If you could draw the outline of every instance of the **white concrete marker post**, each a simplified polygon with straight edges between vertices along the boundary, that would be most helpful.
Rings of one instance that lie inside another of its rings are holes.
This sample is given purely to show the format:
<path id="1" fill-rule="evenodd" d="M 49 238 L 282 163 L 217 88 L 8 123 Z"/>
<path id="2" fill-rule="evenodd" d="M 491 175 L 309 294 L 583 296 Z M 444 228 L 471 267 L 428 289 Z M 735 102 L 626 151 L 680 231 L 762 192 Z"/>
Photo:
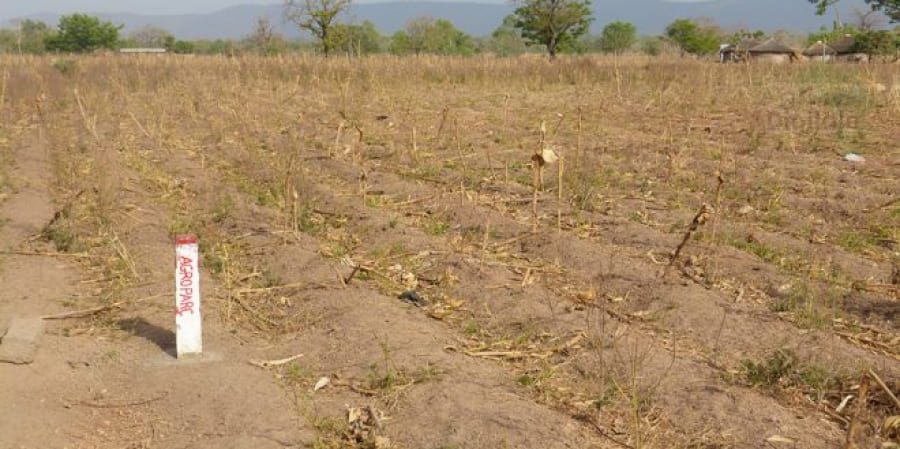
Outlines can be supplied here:
<path id="1" fill-rule="evenodd" d="M 194 235 L 178 235 L 175 242 L 176 257 L 175 270 L 176 302 L 176 354 L 179 359 L 188 356 L 198 356 L 202 354 L 202 328 L 200 307 L 201 303 L 198 238 Z"/>

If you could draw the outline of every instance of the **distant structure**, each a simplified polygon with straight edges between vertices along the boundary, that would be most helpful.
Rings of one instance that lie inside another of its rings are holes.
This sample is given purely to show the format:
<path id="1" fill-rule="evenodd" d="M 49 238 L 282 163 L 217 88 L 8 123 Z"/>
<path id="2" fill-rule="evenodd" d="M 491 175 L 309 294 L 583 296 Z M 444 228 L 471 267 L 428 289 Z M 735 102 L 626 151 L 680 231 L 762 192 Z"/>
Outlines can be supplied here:
<path id="1" fill-rule="evenodd" d="M 743 62 L 748 60 L 749 56 L 749 50 L 762 42 L 754 39 L 745 39 L 735 44 L 723 45 L 720 49 L 720 62 L 724 63 L 729 62 Z"/>
<path id="2" fill-rule="evenodd" d="M 838 62 L 869 63 L 869 55 L 858 51 L 854 37 L 848 34 L 831 43 L 819 41 L 804 50 L 803 55 L 811 61 L 826 62 L 833 61 Z"/>
<path id="3" fill-rule="evenodd" d="M 755 61 L 775 63 L 779 64 L 784 63 L 792 62 L 799 59 L 798 54 L 794 49 L 774 38 L 773 38 L 753 47 L 748 50 L 751 60 Z"/>
<path id="4" fill-rule="evenodd" d="M 846 35 L 834 42 L 828 44 L 836 53 L 834 59 L 837 61 L 863 63 L 869 62 L 869 56 L 864 53 L 858 52 L 856 48 L 856 40 L 852 35 L 846 34 Z"/>
<path id="5" fill-rule="evenodd" d="M 167 53 L 167 50 L 164 48 L 121 48 L 118 52 L 125 54 L 162 54 Z"/>
<path id="6" fill-rule="evenodd" d="M 818 62 L 828 62 L 833 61 L 837 53 L 832 47 L 821 41 L 819 41 L 804 50 L 803 55 L 811 61 Z"/>

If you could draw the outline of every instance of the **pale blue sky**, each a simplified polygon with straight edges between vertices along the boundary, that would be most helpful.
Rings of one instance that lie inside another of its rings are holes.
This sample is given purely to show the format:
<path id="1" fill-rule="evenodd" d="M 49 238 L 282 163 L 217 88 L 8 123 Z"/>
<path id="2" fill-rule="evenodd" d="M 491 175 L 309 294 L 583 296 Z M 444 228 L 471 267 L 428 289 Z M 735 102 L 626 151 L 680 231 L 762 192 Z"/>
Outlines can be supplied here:
<path id="1" fill-rule="evenodd" d="M 128 13 L 162 15 L 174 14 L 207 13 L 232 6 L 254 4 L 280 4 L 282 0 L 0 0 L 0 24 L 12 18 L 44 13 L 66 13 L 79 12 L 102 13 Z M 723 7 L 729 4 L 752 4 L 757 0 L 658 0 L 669 4 L 684 3 L 686 8 L 692 3 L 705 2 L 718 3 Z M 595 9 L 605 10 L 605 5 L 617 5 L 618 9 L 627 8 L 632 0 L 594 0 Z M 782 0 L 786 7 L 808 9 L 812 13 L 814 8 L 805 0 Z M 841 0 L 842 9 L 847 12 L 854 6 L 864 5 L 863 0 Z M 466 1 L 482 3 L 507 3 L 509 0 L 431 0 L 429 1 L 456 2 Z M 354 0 L 355 3 L 373 3 L 381 1 L 404 1 L 402 0 Z M 635 11 L 636 14 L 646 14 L 647 12 Z"/>
<path id="2" fill-rule="evenodd" d="M 270 4 L 279 2 L 271 0 L 110 0 L 0 0 L 0 18 L 7 18 L 45 12 L 61 13 L 75 11 L 108 12 L 131 12 L 143 14 L 171 14 L 202 13 L 240 4 Z"/>
<path id="3" fill-rule="evenodd" d="M 0 0 L 0 19 L 5 19 L 39 13 L 64 13 L 76 11 L 85 11 L 101 13 L 115 13 L 128 12 L 142 14 L 173 14 L 206 13 L 232 6 L 254 4 L 280 4 L 281 0 Z M 504 3 L 505 0 L 449 0 L 453 1 L 469 1 L 481 3 Z M 372 3 L 380 0 L 355 0 L 355 3 Z"/>
<path id="4" fill-rule="evenodd" d="M 76 11 L 86 11 L 102 13 L 113 13 L 128 12 L 142 14 L 173 14 L 206 13 L 231 6 L 253 4 L 280 4 L 281 0 L 0 0 L 0 19 L 47 12 L 58 13 L 64 13 Z M 481 3 L 504 3 L 509 0 L 448 0 L 452 1 L 465 1 Z M 660 0 L 673 3 L 678 2 L 692 3 L 697 2 L 715 2 L 719 0 Z M 398 1 L 396 0 L 355 0 L 355 3 L 371 3 L 381 1 Z M 788 1 L 803 1 L 801 0 L 784 0 Z M 629 0 L 617 0 L 625 2 Z"/>

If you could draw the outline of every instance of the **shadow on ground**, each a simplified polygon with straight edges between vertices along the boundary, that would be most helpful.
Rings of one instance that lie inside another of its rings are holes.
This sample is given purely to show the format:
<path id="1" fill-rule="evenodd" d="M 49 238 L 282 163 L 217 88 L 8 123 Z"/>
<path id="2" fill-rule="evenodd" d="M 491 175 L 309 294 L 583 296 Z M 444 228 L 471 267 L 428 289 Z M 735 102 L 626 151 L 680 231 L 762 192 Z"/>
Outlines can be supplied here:
<path id="1" fill-rule="evenodd" d="M 118 320 L 118 324 L 121 329 L 143 338 L 153 343 L 168 354 L 174 357 L 176 340 L 174 331 L 149 323 L 146 319 L 139 317 Z"/>

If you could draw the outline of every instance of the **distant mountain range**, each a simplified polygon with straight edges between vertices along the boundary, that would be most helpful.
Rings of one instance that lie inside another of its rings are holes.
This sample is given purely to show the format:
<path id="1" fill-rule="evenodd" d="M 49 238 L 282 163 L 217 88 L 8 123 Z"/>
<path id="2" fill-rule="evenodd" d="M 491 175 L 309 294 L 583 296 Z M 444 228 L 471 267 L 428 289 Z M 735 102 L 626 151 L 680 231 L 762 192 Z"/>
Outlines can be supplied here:
<path id="1" fill-rule="evenodd" d="M 706 17 L 727 28 L 763 29 L 768 31 L 783 30 L 802 32 L 815 30 L 832 23 L 834 17 L 822 17 L 814 15 L 814 7 L 805 0 L 595 0 L 593 4 L 596 20 L 591 28 L 598 32 L 605 24 L 615 20 L 634 22 L 641 34 L 660 34 L 671 21 L 679 18 Z M 163 28 L 183 39 L 241 38 L 252 32 L 256 20 L 261 17 L 268 17 L 279 31 L 291 37 L 299 35 L 295 28 L 283 20 L 281 4 L 236 6 L 209 13 L 176 15 L 148 15 L 129 13 L 96 13 L 102 18 L 125 26 L 125 32 L 149 25 Z M 366 3 L 354 4 L 343 20 L 357 23 L 367 20 L 373 21 L 382 33 L 389 34 L 401 29 L 411 19 L 423 16 L 448 19 L 465 32 L 478 36 L 489 35 L 514 8 L 510 3 L 437 2 L 409 1 L 405 2 Z M 56 24 L 60 13 L 40 13 L 25 17 Z M 842 4 L 845 14 L 853 7 L 865 8 L 863 0 L 842 0 Z M 7 25 L 14 22 L 8 19 Z"/>

